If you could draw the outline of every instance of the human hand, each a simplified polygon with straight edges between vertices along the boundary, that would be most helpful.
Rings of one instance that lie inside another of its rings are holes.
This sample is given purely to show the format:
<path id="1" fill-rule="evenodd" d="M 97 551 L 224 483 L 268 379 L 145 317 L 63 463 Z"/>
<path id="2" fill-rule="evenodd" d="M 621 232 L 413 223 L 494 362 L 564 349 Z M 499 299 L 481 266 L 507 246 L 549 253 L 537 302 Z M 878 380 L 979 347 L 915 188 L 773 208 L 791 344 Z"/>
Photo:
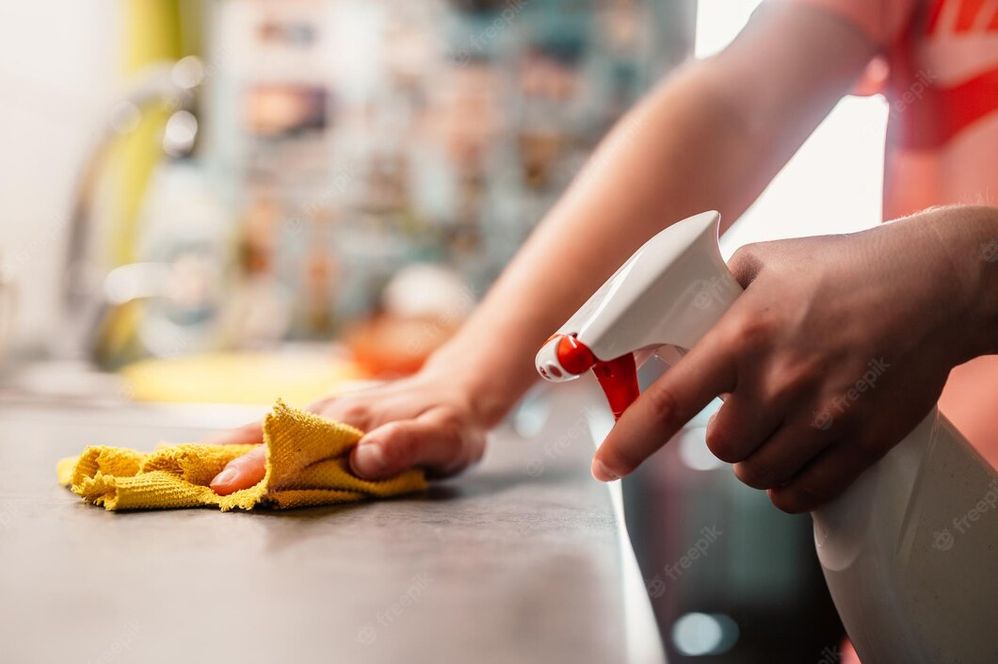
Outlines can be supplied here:
<path id="1" fill-rule="evenodd" d="M 735 476 L 751 487 L 768 490 L 772 503 L 786 512 L 807 512 L 835 497 L 914 428 L 937 401 L 950 369 L 978 354 L 993 351 L 995 304 L 982 307 L 982 238 L 996 238 L 996 210 L 970 207 L 934 210 L 855 234 L 768 242 L 742 247 L 729 262 L 732 272 L 746 290 L 711 331 L 626 411 L 594 456 L 593 475 L 604 482 L 629 474 L 715 397 L 726 394 L 724 404 L 707 426 L 708 448 L 720 459 L 734 464 Z"/>
<path id="2" fill-rule="evenodd" d="M 484 452 L 487 429 L 495 422 L 476 411 L 474 391 L 452 371 L 446 371 L 437 364 L 407 378 L 329 397 L 312 404 L 308 409 L 324 417 L 346 423 L 366 432 L 350 456 L 351 467 L 358 476 L 368 479 L 387 478 L 412 467 L 421 467 L 437 477 L 453 474 L 480 460 Z M 262 446 L 232 461 L 211 482 L 212 489 L 223 496 L 254 485 L 265 475 L 265 450 Z M 262 443 L 261 423 L 253 423 L 222 435 L 218 443 Z"/>

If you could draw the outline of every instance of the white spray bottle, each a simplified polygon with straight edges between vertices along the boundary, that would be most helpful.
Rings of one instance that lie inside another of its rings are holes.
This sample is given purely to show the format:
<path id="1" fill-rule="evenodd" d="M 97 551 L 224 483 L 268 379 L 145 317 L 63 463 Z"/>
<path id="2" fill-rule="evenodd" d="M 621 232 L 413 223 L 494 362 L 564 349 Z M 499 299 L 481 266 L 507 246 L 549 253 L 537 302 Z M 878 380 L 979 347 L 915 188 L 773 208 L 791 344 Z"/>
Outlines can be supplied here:
<path id="1" fill-rule="evenodd" d="M 817 553 L 840 616 L 863 664 L 998 663 L 998 474 L 934 407 L 919 425 L 836 500 L 812 513 Z M 719 213 L 705 212 L 674 224 L 650 239 L 550 338 L 537 355 L 536 368 L 545 379 L 556 382 L 574 379 L 591 369 L 599 379 L 616 417 L 639 395 L 633 368 L 653 353 L 670 362 L 694 345 L 719 319 L 743 291 L 724 263 L 717 244 Z"/>

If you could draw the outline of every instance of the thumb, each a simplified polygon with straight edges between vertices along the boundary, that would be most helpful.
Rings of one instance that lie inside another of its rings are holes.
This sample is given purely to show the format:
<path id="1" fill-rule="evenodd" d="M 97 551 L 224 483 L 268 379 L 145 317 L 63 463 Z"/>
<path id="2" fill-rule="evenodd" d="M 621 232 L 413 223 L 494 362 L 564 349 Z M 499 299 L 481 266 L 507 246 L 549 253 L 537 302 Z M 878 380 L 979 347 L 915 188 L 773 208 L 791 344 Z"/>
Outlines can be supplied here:
<path id="1" fill-rule="evenodd" d="M 463 439 L 462 435 L 481 435 L 474 432 L 467 432 L 449 415 L 431 411 L 415 419 L 391 422 L 374 429 L 363 437 L 351 455 L 351 467 L 358 476 L 368 479 L 379 479 L 386 478 L 415 467 L 422 467 L 436 474 L 450 474 L 465 467 L 470 462 L 468 447 Z"/>
<path id="2" fill-rule="evenodd" d="M 227 495 L 253 486 L 262 480 L 265 474 L 266 447 L 261 446 L 229 462 L 223 470 L 212 479 L 210 486 L 218 495 Z"/>

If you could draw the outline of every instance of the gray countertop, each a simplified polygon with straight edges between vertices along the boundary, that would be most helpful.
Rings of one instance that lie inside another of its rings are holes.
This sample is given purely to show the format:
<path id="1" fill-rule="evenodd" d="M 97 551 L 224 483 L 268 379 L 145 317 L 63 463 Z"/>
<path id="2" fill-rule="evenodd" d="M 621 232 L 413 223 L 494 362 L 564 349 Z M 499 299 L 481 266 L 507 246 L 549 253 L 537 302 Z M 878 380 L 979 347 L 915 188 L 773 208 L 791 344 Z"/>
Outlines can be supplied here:
<path id="1" fill-rule="evenodd" d="M 661 661 L 661 648 L 610 490 L 588 478 L 592 441 L 582 410 L 557 406 L 525 418 L 538 431 L 526 439 L 508 425 L 495 433 L 484 463 L 463 477 L 436 484 L 427 494 L 381 502 L 283 512 L 221 513 L 209 509 L 115 514 L 87 505 L 55 483 L 55 462 L 93 442 L 149 449 L 161 439 L 176 442 L 200 439 L 207 423 L 228 425 L 215 411 L 145 407 L 118 409 L 54 408 L 0 404 L 0 660 L 12 663 L 41 661 L 122 662 L 634 662 Z"/>

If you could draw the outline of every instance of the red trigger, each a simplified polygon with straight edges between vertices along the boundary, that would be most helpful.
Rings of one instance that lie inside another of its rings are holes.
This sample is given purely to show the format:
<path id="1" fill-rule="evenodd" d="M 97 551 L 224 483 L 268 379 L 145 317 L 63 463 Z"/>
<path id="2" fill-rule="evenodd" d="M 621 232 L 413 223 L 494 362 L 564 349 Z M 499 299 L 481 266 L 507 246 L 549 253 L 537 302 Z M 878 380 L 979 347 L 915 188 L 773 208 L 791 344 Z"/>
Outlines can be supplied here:
<path id="1" fill-rule="evenodd" d="M 634 355 L 629 353 L 608 361 L 603 361 L 595 357 L 589 348 L 573 336 L 566 335 L 558 342 L 557 355 L 561 367 L 570 373 L 579 375 L 591 368 L 605 394 L 615 419 L 619 419 L 628 406 L 637 399 L 640 393 L 637 377 L 637 369 Z"/>
<path id="2" fill-rule="evenodd" d="M 624 411 L 637 399 L 640 393 L 638 384 L 636 362 L 633 354 L 629 353 L 607 362 L 599 361 L 593 366 L 593 370 L 605 394 L 615 419 L 619 420 Z"/>

